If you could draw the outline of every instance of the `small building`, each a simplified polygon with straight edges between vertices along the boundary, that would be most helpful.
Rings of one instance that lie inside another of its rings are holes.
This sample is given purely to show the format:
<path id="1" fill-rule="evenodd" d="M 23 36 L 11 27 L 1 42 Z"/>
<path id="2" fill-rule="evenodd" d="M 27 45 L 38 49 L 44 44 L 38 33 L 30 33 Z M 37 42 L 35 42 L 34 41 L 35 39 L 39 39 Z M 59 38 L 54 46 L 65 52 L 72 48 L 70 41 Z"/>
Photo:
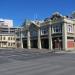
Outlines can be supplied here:
<path id="1" fill-rule="evenodd" d="M 7 19 L 0 19 L 0 48 L 17 48 L 21 47 L 21 40 L 20 42 L 21 36 L 20 38 L 21 34 L 21 28 L 17 27 L 19 28 L 13 27 L 13 20 Z M 19 44 L 19 45 L 18 46 L 18 44 Z"/>
<path id="2" fill-rule="evenodd" d="M 1 44 L 0 48 L 4 48 L 2 47 L 9 48 L 23 48 L 22 45 L 22 38 L 24 36 L 20 35 L 22 34 L 21 29 L 23 28 L 19 27 L 18 28 L 14 27 L 10 28 L 6 27 L 0 27 L 0 44 Z M 5 44 L 5 45 L 4 46 L 4 44 Z M 22 37 L 21 37 L 21 36 L 22 36 Z"/>
<path id="3" fill-rule="evenodd" d="M 0 34 L 0 48 L 16 48 L 16 35 L 12 34 Z"/>

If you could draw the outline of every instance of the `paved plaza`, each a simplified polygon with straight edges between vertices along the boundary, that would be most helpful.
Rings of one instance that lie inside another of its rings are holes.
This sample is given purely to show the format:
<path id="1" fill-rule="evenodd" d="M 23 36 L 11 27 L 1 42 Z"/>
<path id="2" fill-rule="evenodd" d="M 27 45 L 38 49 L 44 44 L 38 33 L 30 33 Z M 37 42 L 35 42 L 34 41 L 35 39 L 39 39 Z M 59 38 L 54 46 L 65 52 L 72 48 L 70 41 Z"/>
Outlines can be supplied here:
<path id="1" fill-rule="evenodd" d="M 41 53 L 37 51 L 28 50 L 22 49 L 23 50 L 19 49 L 15 50 L 17 49 L 10 49 L 12 50 L 8 49 L 0 49 L 0 75 L 75 75 L 75 53 L 70 52 L 68 53 L 64 52 L 66 53 L 62 52 L 63 53 L 55 52 L 57 53 L 46 52 L 42 52 L 41 50 Z"/>

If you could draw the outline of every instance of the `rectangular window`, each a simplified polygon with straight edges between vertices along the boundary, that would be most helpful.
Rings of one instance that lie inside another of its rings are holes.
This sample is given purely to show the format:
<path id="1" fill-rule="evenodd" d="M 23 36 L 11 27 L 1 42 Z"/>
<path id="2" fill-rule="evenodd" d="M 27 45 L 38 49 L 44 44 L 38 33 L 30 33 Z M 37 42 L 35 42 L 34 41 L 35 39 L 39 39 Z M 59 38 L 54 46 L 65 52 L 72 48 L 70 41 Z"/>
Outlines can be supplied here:
<path id="1" fill-rule="evenodd" d="M 10 43 L 8 43 L 8 46 L 10 46 Z"/>
<path id="2" fill-rule="evenodd" d="M 3 40 L 5 40 L 5 37 L 3 37 Z"/>
<path id="3" fill-rule="evenodd" d="M 10 40 L 10 37 L 8 37 L 8 40 Z"/>
<path id="4" fill-rule="evenodd" d="M 41 28 L 41 34 L 44 35 L 48 33 L 48 29 L 47 28 L 43 28 L 42 30 Z"/>
<path id="5" fill-rule="evenodd" d="M 12 42 L 11 45 L 12 47 Z"/>
<path id="6" fill-rule="evenodd" d="M 11 39 L 12 41 L 12 36 Z"/>
<path id="7" fill-rule="evenodd" d="M 15 37 L 13 37 L 13 40 L 15 40 Z"/>
<path id="8" fill-rule="evenodd" d="M 0 40 L 2 40 L 2 36 L 0 36 Z"/>
<path id="9" fill-rule="evenodd" d="M 1 37 L 0 35 L 0 39 L 1 41 Z"/>
<path id="10" fill-rule="evenodd" d="M 5 45 L 6 45 L 6 43 L 2 43 Z"/>
<path id="11" fill-rule="evenodd" d="M 61 26 L 53 26 L 53 33 L 61 33 L 61 28 L 62 30 Z"/>
<path id="12" fill-rule="evenodd" d="M 13 43 L 13 47 L 15 44 L 16 43 Z"/>

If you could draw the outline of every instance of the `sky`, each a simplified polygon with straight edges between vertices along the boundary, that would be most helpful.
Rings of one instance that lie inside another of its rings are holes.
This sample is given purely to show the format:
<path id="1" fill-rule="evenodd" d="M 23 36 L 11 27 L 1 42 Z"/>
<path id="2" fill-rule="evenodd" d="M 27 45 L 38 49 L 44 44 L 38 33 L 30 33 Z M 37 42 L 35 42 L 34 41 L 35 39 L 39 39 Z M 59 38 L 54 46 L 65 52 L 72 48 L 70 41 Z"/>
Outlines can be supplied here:
<path id="1" fill-rule="evenodd" d="M 14 23 L 14 27 L 21 26 L 25 19 L 29 19 L 34 20 L 37 18 L 38 19 L 45 19 L 45 18 L 50 16 L 53 14 L 51 13 L 58 12 L 59 12 L 64 15 L 70 15 L 74 10 L 75 12 L 75 0 L 0 0 L 0 18 L 7 19 L 12 19 Z"/>

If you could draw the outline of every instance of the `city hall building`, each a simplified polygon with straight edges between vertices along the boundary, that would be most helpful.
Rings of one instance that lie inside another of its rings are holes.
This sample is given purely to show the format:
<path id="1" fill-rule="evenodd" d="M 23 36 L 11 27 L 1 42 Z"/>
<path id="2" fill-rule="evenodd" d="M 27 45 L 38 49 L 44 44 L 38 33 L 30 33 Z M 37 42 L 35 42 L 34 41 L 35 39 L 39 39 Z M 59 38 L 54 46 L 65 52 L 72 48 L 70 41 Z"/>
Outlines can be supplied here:
<path id="1" fill-rule="evenodd" d="M 27 21 L 23 24 L 24 30 L 24 35 L 25 37 L 23 39 L 23 47 L 26 48 L 30 49 L 33 48 L 43 49 L 56 50 L 74 50 L 75 48 L 75 19 L 71 17 L 65 16 L 63 16 L 57 12 L 55 13 L 50 17 L 45 19 L 46 20 L 40 21 L 35 20 L 37 21 Z"/>

